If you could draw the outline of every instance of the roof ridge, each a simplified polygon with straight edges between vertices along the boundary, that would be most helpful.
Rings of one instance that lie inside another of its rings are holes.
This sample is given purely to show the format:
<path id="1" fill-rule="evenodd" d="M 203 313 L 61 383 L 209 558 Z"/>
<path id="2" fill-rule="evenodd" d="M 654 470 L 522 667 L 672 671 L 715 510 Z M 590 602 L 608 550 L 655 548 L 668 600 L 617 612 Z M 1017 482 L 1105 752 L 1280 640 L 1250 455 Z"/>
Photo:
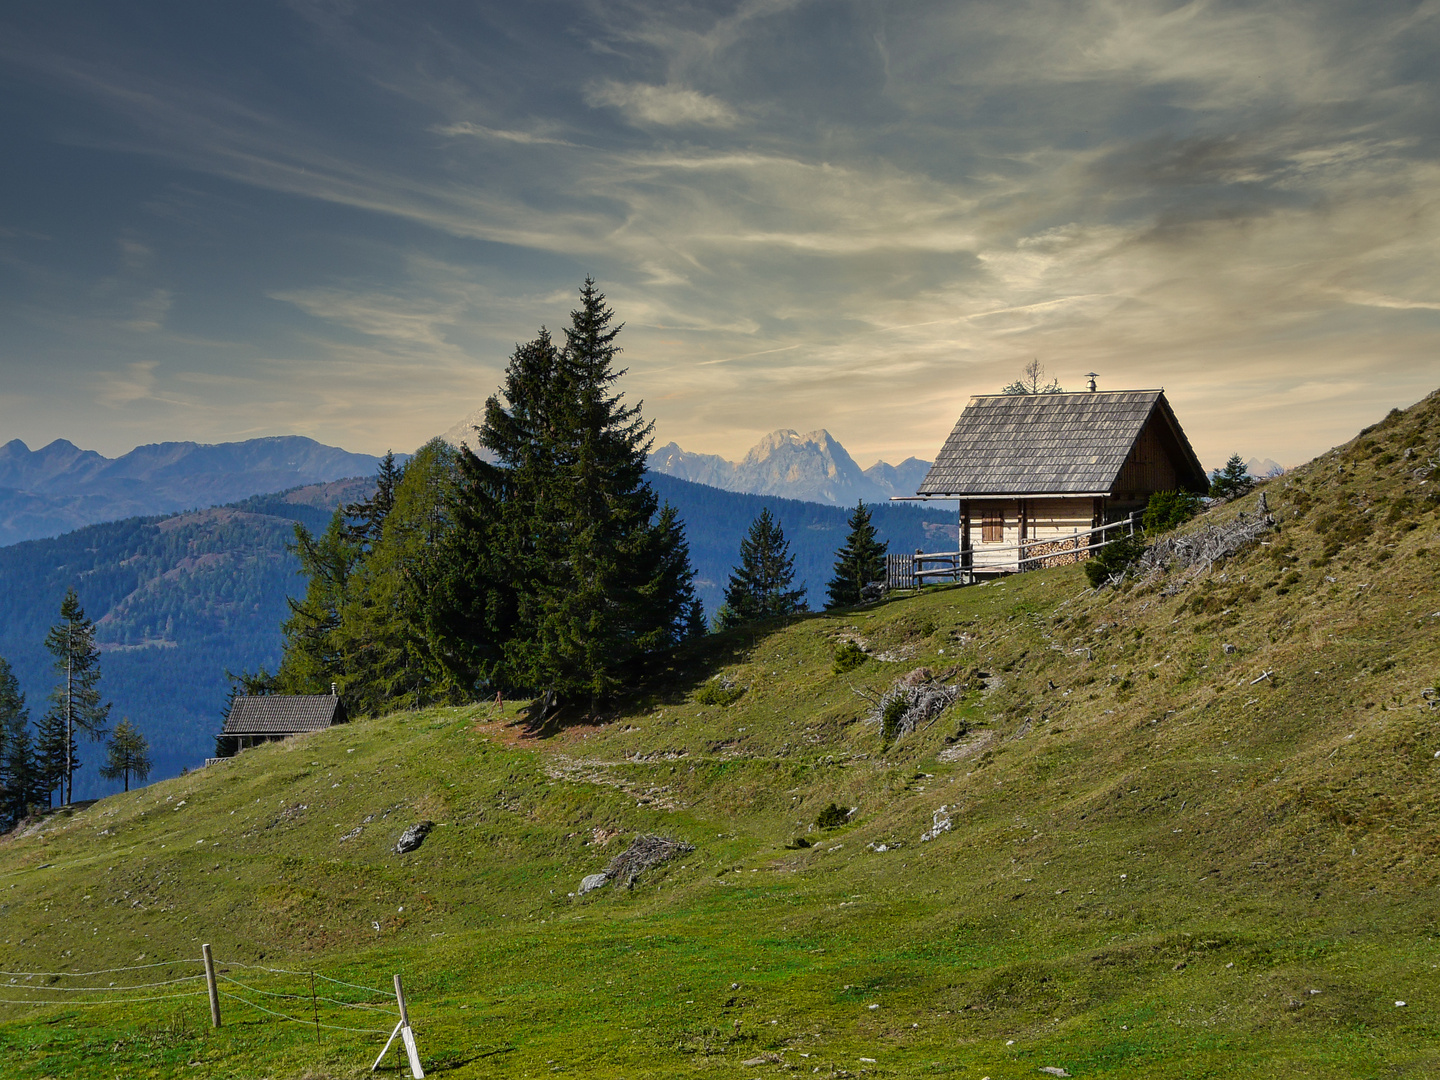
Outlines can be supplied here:
<path id="1" fill-rule="evenodd" d="M 1021 400 L 1038 399 L 1042 400 L 1069 397 L 1098 397 L 1110 395 L 1164 393 L 1164 387 L 1151 387 L 1120 390 L 1092 391 L 1087 390 L 1077 391 L 1051 391 L 1035 393 L 1006 393 L 974 394 L 970 398 L 996 398 Z"/>

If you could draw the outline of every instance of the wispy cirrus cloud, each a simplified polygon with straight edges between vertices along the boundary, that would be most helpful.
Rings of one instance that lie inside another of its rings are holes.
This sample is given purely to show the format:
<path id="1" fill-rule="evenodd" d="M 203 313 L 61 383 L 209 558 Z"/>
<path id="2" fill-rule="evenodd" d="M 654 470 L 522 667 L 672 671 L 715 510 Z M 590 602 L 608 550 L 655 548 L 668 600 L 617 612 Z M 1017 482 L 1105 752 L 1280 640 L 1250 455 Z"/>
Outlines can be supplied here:
<path id="1" fill-rule="evenodd" d="M 734 110 L 717 98 L 686 87 L 619 82 L 614 80 L 605 80 L 586 89 L 586 99 L 593 107 L 615 107 L 632 123 L 636 125 L 730 127 L 737 123 L 738 117 Z"/>
<path id="2" fill-rule="evenodd" d="M 1423 359 L 1440 343 L 1436 139 L 1431 121 L 1438 7 L 1116 0 L 822 5 L 777 0 L 726 6 L 633 3 L 566 7 L 567 35 L 524 6 L 418 18 L 398 8 L 300 5 L 304 21 L 283 27 L 297 59 L 256 79 L 253 56 L 161 54 L 118 29 L 106 41 L 28 27 L 0 49 L 26 88 L 74 103 L 45 138 L 110 164 L 132 160 L 166 192 L 203 188 L 205 211 L 161 216 L 152 192 L 128 253 L 130 316 L 94 309 L 96 327 L 128 318 L 164 356 L 155 377 L 198 387 L 235 369 L 237 347 L 255 375 L 229 405 L 308 432 L 441 431 L 488 393 L 513 342 L 564 320 L 575 283 L 593 272 L 625 321 L 629 393 L 646 399 L 665 439 L 734 456 L 771 427 L 829 427 L 858 455 L 932 454 L 967 396 L 1000 385 L 1033 356 L 1070 383 L 1093 368 L 1108 386 L 1167 384 L 1204 456 L 1237 448 L 1293 461 L 1352 429 L 1349 412 L 1382 410 L 1430 389 Z M 0 221 L 0 266 L 26 266 L 31 296 L 61 296 L 36 269 L 52 257 L 18 227 L 56 234 L 55 222 Z M 1232 400 L 1293 403 L 1296 386 L 1312 387 L 1253 445 L 1254 425 Z M 282 369 L 295 395 L 267 396 L 266 382 Z M 83 334 L 84 318 L 46 340 Z M 342 370 L 350 388 L 324 392 Z"/>

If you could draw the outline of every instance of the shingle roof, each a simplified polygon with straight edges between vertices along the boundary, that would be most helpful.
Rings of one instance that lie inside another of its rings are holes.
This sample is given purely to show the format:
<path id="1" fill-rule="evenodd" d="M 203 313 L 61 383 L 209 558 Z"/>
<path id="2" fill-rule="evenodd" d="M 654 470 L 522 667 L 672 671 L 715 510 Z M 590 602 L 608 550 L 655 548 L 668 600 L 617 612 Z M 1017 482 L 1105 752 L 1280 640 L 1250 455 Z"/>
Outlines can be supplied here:
<path id="1" fill-rule="evenodd" d="M 1205 475 L 1161 390 L 1143 390 L 1057 394 L 985 395 L 971 398 L 917 492 L 922 495 L 1049 494 L 1108 494 L 1113 488 L 1129 453 L 1153 413 L 1160 411 L 1173 431 L 1189 470 L 1203 479 Z"/>
<path id="2" fill-rule="evenodd" d="M 234 699 L 222 733 L 226 735 L 280 735 L 323 730 L 337 723 L 346 723 L 346 715 L 340 697 L 331 695 L 295 696 L 265 695 L 261 696 L 239 696 Z"/>

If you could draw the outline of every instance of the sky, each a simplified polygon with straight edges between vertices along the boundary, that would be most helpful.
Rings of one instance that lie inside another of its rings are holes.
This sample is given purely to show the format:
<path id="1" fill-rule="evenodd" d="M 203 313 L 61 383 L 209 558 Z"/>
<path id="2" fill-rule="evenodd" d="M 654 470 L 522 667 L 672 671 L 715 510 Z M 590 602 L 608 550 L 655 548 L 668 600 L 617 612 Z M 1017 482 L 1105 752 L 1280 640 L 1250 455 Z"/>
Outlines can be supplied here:
<path id="1" fill-rule="evenodd" d="M 1033 359 L 1073 391 L 1094 371 L 1103 390 L 1163 386 L 1202 461 L 1213 468 L 1234 452 L 1296 465 L 1440 386 L 1440 2 L 1275 2 L 748 0 L 738 3 L 305 0 L 227 4 L 7 0 L 0 12 L 0 433 L 38 447 L 60 437 L 113 456 L 141 443 L 300 434 L 355 451 L 411 450 L 494 394 L 515 343 L 564 326 L 584 277 L 593 275 L 623 323 L 624 391 L 655 424 L 655 441 L 735 458 L 773 428 L 828 429 L 860 462 L 934 456 L 970 395 L 997 391 Z"/>

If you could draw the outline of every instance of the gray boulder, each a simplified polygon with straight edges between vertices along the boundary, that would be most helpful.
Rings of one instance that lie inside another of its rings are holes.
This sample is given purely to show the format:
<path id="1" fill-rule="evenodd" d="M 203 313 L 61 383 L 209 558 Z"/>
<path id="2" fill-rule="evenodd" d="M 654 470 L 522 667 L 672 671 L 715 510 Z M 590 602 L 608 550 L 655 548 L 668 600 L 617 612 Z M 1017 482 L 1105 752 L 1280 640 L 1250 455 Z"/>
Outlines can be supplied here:
<path id="1" fill-rule="evenodd" d="M 607 885 L 611 876 L 606 872 L 602 872 L 583 877 L 576 895 L 583 895 Z"/>
<path id="2" fill-rule="evenodd" d="M 425 820 L 408 827 L 400 836 L 393 849 L 395 853 L 404 854 L 418 849 L 434 826 L 433 822 Z"/>

